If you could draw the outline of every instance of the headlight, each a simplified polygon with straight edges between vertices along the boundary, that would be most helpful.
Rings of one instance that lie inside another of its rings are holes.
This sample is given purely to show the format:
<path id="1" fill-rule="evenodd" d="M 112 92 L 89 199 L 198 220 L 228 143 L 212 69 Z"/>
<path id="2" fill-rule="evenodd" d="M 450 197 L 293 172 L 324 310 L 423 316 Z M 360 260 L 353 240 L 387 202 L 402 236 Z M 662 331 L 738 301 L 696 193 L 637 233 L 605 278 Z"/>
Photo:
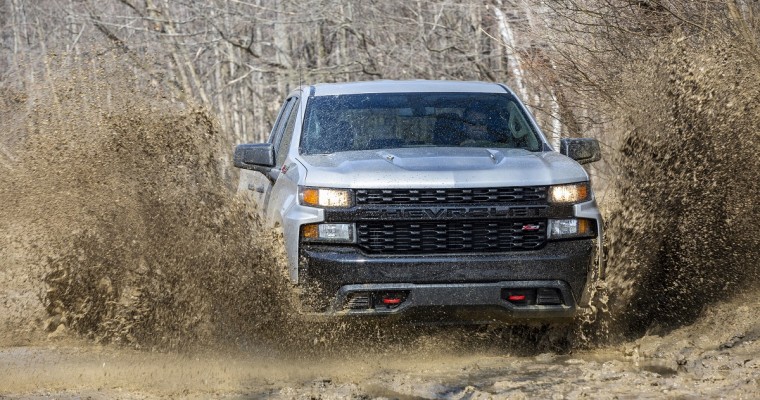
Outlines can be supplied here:
<path id="1" fill-rule="evenodd" d="M 310 206 L 325 207 L 350 207 L 352 202 L 351 197 L 351 192 L 347 189 L 336 189 L 310 188 L 301 188 L 300 195 L 301 204 Z"/>
<path id="2" fill-rule="evenodd" d="M 310 241 L 339 242 L 352 243 L 354 238 L 354 229 L 353 224 L 339 223 L 341 224 L 327 223 L 320 224 L 309 224 L 301 226 L 301 236 L 303 240 Z"/>
<path id="3" fill-rule="evenodd" d="M 589 200 L 590 198 L 590 191 L 588 182 L 562 185 L 552 186 L 549 189 L 549 201 L 552 203 L 577 203 Z"/>
<path id="4" fill-rule="evenodd" d="M 594 221 L 587 219 L 551 219 L 547 230 L 550 239 L 578 238 L 579 237 L 593 237 L 597 235 L 594 229 Z"/>

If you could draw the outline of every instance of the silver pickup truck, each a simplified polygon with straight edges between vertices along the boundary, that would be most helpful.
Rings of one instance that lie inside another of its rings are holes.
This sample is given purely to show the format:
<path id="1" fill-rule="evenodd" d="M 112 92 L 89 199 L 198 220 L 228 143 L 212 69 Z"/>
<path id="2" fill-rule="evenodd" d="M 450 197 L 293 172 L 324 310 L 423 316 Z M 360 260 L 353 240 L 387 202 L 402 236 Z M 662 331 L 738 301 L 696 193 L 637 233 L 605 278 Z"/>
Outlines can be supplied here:
<path id="1" fill-rule="evenodd" d="M 562 139 L 559 153 L 553 149 L 525 107 L 508 87 L 488 82 L 418 81 L 376 81 L 303 86 L 293 91 L 283 104 L 267 143 L 237 145 L 233 164 L 241 169 L 239 191 L 254 203 L 268 227 L 282 232 L 290 280 L 303 294 L 303 310 L 322 316 L 381 316 L 435 322 L 460 321 L 476 323 L 493 322 L 568 321 L 589 305 L 593 283 L 603 275 L 601 251 L 603 223 L 583 164 L 600 159 L 599 143 L 593 139 Z"/>

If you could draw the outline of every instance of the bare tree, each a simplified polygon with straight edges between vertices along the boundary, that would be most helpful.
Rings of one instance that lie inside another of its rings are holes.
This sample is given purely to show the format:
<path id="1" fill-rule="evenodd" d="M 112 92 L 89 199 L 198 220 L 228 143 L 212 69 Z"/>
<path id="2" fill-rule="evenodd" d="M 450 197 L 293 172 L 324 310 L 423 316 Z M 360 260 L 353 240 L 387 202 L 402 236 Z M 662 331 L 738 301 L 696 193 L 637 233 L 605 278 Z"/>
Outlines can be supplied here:
<path id="1" fill-rule="evenodd" d="M 523 60 L 537 44 L 528 26 L 534 2 L 466 1 L 444 0 L 403 2 L 334 2 L 322 0 L 171 1 L 163 0 L 84 0 L 80 1 L 28 0 L 5 0 L 4 41 L 6 70 L 22 73 L 17 61 L 23 57 L 34 65 L 35 71 L 44 68 L 44 60 L 50 53 L 63 53 L 80 62 L 95 53 L 114 51 L 129 55 L 135 65 L 135 72 L 153 85 L 165 86 L 180 101 L 193 100 L 214 110 L 231 142 L 264 140 L 284 92 L 304 83 L 377 79 L 458 79 L 508 82 L 535 108 L 542 123 L 558 131 L 556 112 L 542 113 L 541 108 L 559 95 L 540 96 L 530 71 L 532 63 Z"/>

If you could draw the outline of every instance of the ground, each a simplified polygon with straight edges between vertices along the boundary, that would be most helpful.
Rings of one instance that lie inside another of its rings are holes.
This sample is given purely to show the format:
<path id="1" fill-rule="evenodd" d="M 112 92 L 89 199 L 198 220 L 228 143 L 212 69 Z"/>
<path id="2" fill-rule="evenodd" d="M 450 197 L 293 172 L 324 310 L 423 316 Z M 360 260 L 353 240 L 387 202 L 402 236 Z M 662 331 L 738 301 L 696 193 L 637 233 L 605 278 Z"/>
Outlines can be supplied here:
<path id="1" fill-rule="evenodd" d="M 494 341 L 495 335 L 482 334 L 482 338 L 464 337 L 453 329 L 427 330 L 410 339 L 410 346 L 392 346 L 385 350 L 376 343 L 361 351 L 355 347 L 319 352 L 306 356 L 273 347 L 250 345 L 244 347 L 208 349 L 191 352 L 153 352 L 128 349 L 112 345 L 101 346 L 61 331 L 13 345 L 6 344 L 0 351 L 0 398 L 66 399 L 83 398 L 99 399 L 202 398 L 396 398 L 401 399 L 422 398 L 474 399 L 497 398 L 704 398 L 755 398 L 760 391 L 760 322 L 754 316 L 757 303 L 741 296 L 735 300 L 711 307 L 698 322 L 661 336 L 650 334 L 637 340 L 590 349 L 573 350 L 566 354 L 547 352 L 532 355 L 530 349 L 514 348 Z"/>

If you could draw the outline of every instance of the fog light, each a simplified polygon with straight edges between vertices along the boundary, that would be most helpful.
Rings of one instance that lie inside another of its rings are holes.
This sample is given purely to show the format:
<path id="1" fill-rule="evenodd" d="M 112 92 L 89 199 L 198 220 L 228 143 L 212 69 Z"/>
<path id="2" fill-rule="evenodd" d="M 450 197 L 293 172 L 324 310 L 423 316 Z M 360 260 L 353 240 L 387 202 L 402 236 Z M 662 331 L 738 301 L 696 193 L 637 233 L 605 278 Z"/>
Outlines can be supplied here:
<path id="1" fill-rule="evenodd" d="M 349 224 L 319 224 L 319 238 L 323 240 L 340 241 L 352 241 L 352 226 Z"/>
<path id="2" fill-rule="evenodd" d="M 353 242 L 353 224 L 335 224 L 329 223 L 327 224 L 313 224 L 303 225 L 301 228 L 301 237 L 310 241 L 341 242 Z"/>
<path id="3" fill-rule="evenodd" d="M 551 239 L 594 236 L 594 230 L 593 232 L 591 221 L 587 219 L 562 219 L 560 220 L 549 220 L 549 226 L 548 231 L 550 240 Z"/>
<path id="4" fill-rule="evenodd" d="M 550 223 L 550 235 L 553 237 L 569 236 L 577 234 L 578 230 L 578 219 L 565 219 L 563 220 L 552 220 Z"/>

